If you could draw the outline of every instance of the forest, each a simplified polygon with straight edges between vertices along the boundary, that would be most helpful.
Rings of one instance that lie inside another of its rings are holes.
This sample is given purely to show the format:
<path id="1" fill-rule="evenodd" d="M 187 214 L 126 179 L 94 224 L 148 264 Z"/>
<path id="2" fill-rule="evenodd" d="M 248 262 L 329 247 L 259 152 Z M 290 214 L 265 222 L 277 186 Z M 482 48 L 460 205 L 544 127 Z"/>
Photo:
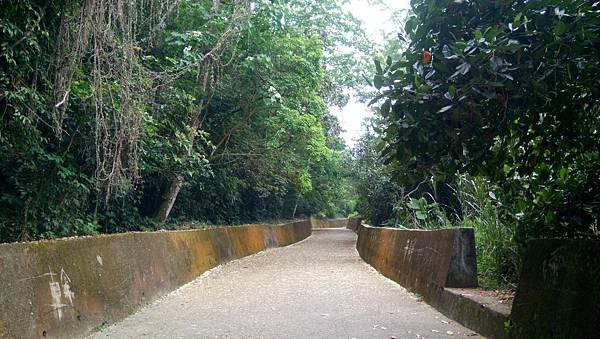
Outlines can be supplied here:
<path id="1" fill-rule="evenodd" d="M 600 3 L 583 0 L 483 0 L 479 1 L 411 0 L 409 10 L 388 9 L 395 21 L 379 43 L 373 42 L 361 20 L 348 11 L 349 0 L 60 0 L 9 0 L 0 2 L 0 242 L 27 241 L 122 232 L 190 228 L 318 217 L 358 217 L 373 226 L 430 229 L 463 226 L 475 228 L 479 269 L 484 287 L 514 288 L 525 242 L 533 238 L 600 238 Z M 342 139 L 343 128 L 332 110 L 345 106 L 351 97 L 360 100 L 371 116 L 362 123 L 366 131 L 352 147 Z M 386 9 L 384 0 L 370 0 L 369 5 Z"/>

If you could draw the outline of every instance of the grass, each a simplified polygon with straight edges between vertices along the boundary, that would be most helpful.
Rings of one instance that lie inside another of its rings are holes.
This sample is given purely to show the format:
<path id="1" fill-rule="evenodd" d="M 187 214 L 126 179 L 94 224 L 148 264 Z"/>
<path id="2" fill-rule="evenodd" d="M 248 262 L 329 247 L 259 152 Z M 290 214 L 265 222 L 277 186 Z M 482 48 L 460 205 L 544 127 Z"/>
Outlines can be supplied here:
<path id="1" fill-rule="evenodd" d="M 515 240 L 516 229 L 515 224 L 507 221 L 505 207 L 494 195 L 494 188 L 486 179 L 461 176 L 453 189 L 460 201 L 462 218 L 449 219 L 432 194 L 426 192 L 422 198 L 415 199 L 405 194 L 403 199 L 396 204 L 395 209 L 396 214 L 395 219 L 391 223 L 396 227 L 414 229 L 438 229 L 456 227 L 472 227 L 475 231 L 478 271 L 480 286 L 486 289 L 514 290 L 520 269 L 520 254 L 519 247 Z"/>
<path id="2" fill-rule="evenodd" d="M 503 207 L 502 203 L 496 199 L 493 193 L 493 188 L 486 180 L 479 178 L 471 178 L 466 176 L 459 179 L 458 190 L 463 211 L 463 218 L 462 225 L 474 228 L 477 251 L 479 279 L 482 287 L 492 289 L 515 289 L 520 267 L 520 258 L 519 247 L 515 240 L 516 229 L 514 223 L 508 222 L 502 217 Z"/>

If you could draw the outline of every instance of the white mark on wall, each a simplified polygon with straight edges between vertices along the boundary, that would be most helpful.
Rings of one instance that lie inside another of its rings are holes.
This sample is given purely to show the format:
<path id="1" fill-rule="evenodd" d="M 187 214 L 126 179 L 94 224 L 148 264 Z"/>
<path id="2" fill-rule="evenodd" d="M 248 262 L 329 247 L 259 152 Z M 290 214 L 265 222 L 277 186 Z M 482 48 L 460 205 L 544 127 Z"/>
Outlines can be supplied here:
<path id="1" fill-rule="evenodd" d="M 407 239 L 404 249 L 403 258 L 403 262 L 409 262 L 411 261 L 414 250 L 415 243 L 409 239 Z"/>
<path id="2" fill-rule="evenodd" d="M 50 269 L 49 273 L 51 280 L 49 284 L 52 301 L 52 302 L 51 306 L 54 311 L 55 309 L 59 320 L 62 319 L 62 310 L 63 304 L 62 306 L 61 298 L 62 294 L 59 282 L 54 281 L 54 275 Z"/>
<path id="3" fill-rule="evenodd" d="M 66 298 L 71 306 L 72 306 L 73 302 L 74 294 L 71 290 L 70 286 L 71 282 L 71 280 L 63 269 L 61 267 L 61 278 L 62 290 L 64 298 Z"/>
<path id="4" fill-rule="evenodd" d="M 403 256 L 403 262 L 406 262 L 406 258 L 408 250 L 409 250 L 410 244 L 410 239 L 407 239 L 406 242 L 404 249 Z"/>
<path id="5" fill-rule="evenodd" d="M 550 254 L 550 258 L 543 260 L 542 265 L 542 276 L 545 282 L 548 282 L 554 284 L 557 280 L 560 275 L 559 273 L 564 266 L 565 266 L 564 257 L 561 252 L 561 248 L 558 248 Z"/>
<path id="6" fill-rule="evenodd" d="M 49 283 L 50 292 L 52 301 L 51 306 L 59 320 L 62 320 L 64 308 L 73 306 L 73 302 L 75 295 L 71 288 L 71 280 L 64 270 L 61 268 L 59 281 L 55 281 L 54 277 L 57 276 L 49 269 L 49 273 L 47 274 L 51 277 L 51 281 Z"/>
<path id="7" fill-rule="evenodd" d="M 98 263 L 99 263 L 102 267 L 103 263 L 102 259 L 100 255 L 97 255 L 96 258 Z"/>

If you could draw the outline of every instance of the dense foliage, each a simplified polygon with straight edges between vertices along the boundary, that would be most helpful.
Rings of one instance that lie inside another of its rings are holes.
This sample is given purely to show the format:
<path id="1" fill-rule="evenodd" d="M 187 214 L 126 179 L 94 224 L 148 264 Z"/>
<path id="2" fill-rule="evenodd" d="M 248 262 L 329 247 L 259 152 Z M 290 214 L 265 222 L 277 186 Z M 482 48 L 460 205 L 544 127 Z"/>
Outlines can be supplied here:
<path id="1" fill-rule="evenodd" d="M 515 214 L 521 215 L 528 235 L 570 236 L 591 235 L 598 223 L 600 193 L 599 188 L 599 107 L 597 101 L 599 84 L 600 60 L 596 52 L 600 39 L 598 34 L 600 14 L 594 4 L 586 1 L 468 2 L 414 1 L 413 6 L 416 15 L 407 20 L 406 31 L 412 43 L 401 60 L 380 66 L 374 85 L 383 89 L 381 113 L 387 120 L 383 153 L 387 163 L 396 162 L 401 165 L 400 180 L 413 182 L 432 176 L 439 180 L 450 180 L 458 172 L 485 176 L 501 185 L 506 195 L 512 197 Z"/>
<path id="2" fill-rule="evenodd" d="M 600 211 L 600 107 L 598 103 L 600 84 L 600 4 L 588 1 L 537 0 L 533 1 L 454 1 L 412 0 L 413 13 L 408 19 L 400 39 L 409 43 L 401 57 L 376 62 L 377 72 L 372 83 L 381 93 L 372 101 L 379 103 L 379 113 L 383 119 L 379 148 L 381 158 L 394 177 L 394 183 L 406 189 L 397 206 L 396 213 L 408 210 L 417 219 L 411 224 L 423 226 L 434 216 L 444 222 L 458 213 L 438 213 L 437 187 L 449 186 L 461 202 L 458 222 L 482 227 L 479 235 L 494 234 L 479 245 L 494 256 L 497 266 L 501 258 L 515 258 L 515 246 L 532 237 L 599 237 Z M 414 190 L 419 185 L 429 186 L 424 190 Z"/>
<path id="3" fill-rule="evenodd" d="M 377 129 L 381 122 L 374 118 L 365 122 L 366 131 L 357 142 L 353 149 L 354 162 L 351 173 L 357 197 L 356 209 L 360 211 L 360 215 L 365 221 L 374 226 L 391 225 L 396 225 L 394 206 L 399 199 L 401 194 L 401 188 L 396 182 L 392 180 L 392 171 L 383 164 L 379 159 L 380 156 L 376 149 L 377 144 L 381 141 Z"/>
<path id="4" fill-rule="evenodd" d="M 357 21 L 342 9 L 342 1 L 219 1 L 197 0 L 173 1 L 22 1 L 2 2 L 0 13 L 0 242 L 170 227 L 164 220 L 194 219 L 209 223 L 236 223 L 311 215 L 344 216 L 353 209 L 347 171 L 350 155 L 339 136 L 340 127 L 328 110 L 327 105 L 344 103 L 344 88 L 355 85 L 361 63 L 352 61 L 349 55 L 368 55 L 368 45 Z M 346 44 L 353 54 L 337 52 Z"/>

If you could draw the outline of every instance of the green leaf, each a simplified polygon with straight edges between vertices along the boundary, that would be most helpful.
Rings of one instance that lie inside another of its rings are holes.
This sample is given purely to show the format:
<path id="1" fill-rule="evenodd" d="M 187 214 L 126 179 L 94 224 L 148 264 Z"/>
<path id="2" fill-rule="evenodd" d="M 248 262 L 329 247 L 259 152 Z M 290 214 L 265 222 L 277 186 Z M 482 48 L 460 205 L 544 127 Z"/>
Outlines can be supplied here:
<path id="1" fill-rule="evenodd" d="M 512 23 L 513 26 L 516 27 L 520 25 L 522 16 L 522 14 L 521 12 L 517 14 L 514 19 Z"/>
<path id="2" fill-rule="evenodd" d="M 420 208 L 420 206 L 417 199 L 415 199 L 411 198 L 409 202 L 407 204 L 408 207 L 414 210 L 419 210 Z"/>
<path id="3" fill-rule="evenodd" d="M 377 76 L 378 75 L 382 75 L 383 73 L 382 67 L 380 62 L 377 58 L 376 60 L 375 58 L 374 63 L 376 67 Z"/>
<path id="4" fill-rule="evenodd" d="M 448 93 L 450 94 L 451 98 L 455 98 L 457 93 L 456 92 L 456 87 L 454 85 L 450 85 L 448 89 Z"/>
<path id="5" fill-rule="evenodd" d="M 395 71 L 401 67 L 406 66 L 406 62 L 404 61 L 397 61 L 390 66 L 389 71 L 391 72 Z"/>
<path id="6" fill-rule="evenodd" d="M 390 110 L 391 104 L 391 100 L 389 99 L 387 99 L 382 105 L 380 109 L 380 112 L 382 116 L 386 117 L 388 114 Z"/>
<path id="7" fill-rule="evenodd" d="M 566 180 L 568 176 L 568 172 L 569 172 L 567 168 L 562 167 L 559 172 L 559 176 L 560 178 L 563 182 L 566 181 Z"/>
<path id="8" fill-rule="evenodd" d="M 382 76 L 378 74 L 376 76 L 375 74 L 373 81 L 374 87 L 375 87 L 379 90 L 383 85 L 383 80 L 384 82 L 383 76 Z"/>
<path id="9" fill-rule="evenodd" d="M 417 23 L 417 17 L 413 16 L 406 21 L 405 27 L 405 31 L 410 34 L 416 27 Z"/>
<path id="10" fill-rule="evenodd" d="M 559 36 L 560 36 L 566 32 L 567 30 L 567 26 L 564 21 L 560 20 L 556 25 L 554 29 L 555 34 Z"/>

